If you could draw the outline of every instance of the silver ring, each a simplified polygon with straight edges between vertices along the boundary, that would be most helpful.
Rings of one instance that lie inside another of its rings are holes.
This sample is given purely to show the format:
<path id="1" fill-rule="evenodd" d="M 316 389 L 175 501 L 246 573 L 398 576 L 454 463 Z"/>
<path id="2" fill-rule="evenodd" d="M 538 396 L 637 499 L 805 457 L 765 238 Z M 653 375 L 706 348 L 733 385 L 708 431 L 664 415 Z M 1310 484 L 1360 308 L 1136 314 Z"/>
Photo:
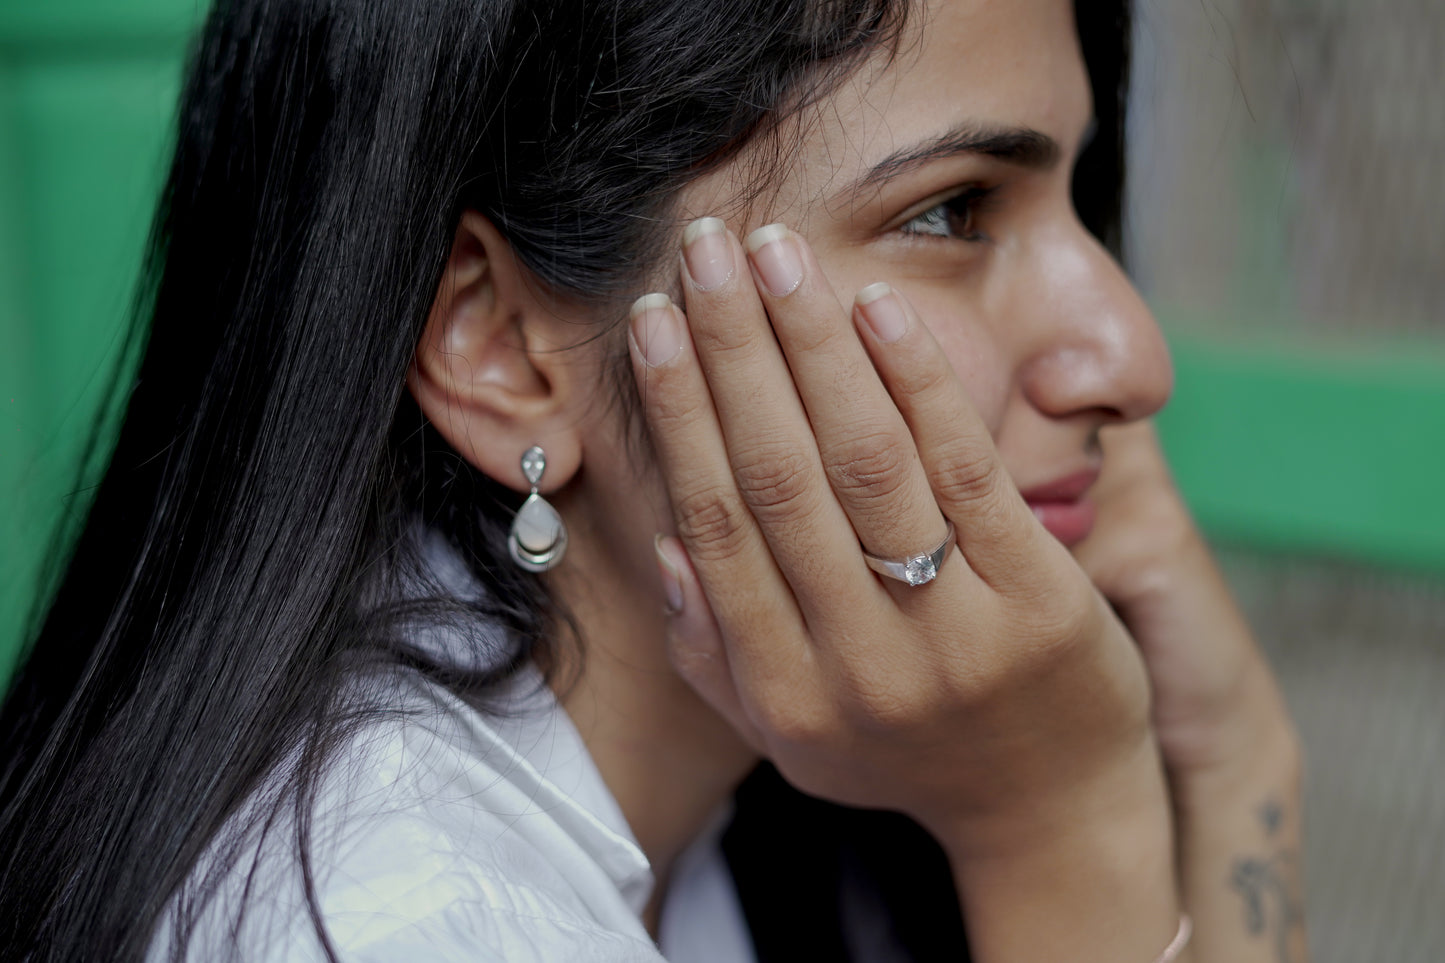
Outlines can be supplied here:
<path id="1" fill-rule="evenodd" d="M 936 578 L 939 569 L 956 542 L 954 525 L 948 521 L 946 536 L 938 547 L 929 553 L 912 556 L 899 560 L 884 559 L 864 551 L 864 558 L 869 568 L 882 575 L 915 586 L 926 584 Z"/>

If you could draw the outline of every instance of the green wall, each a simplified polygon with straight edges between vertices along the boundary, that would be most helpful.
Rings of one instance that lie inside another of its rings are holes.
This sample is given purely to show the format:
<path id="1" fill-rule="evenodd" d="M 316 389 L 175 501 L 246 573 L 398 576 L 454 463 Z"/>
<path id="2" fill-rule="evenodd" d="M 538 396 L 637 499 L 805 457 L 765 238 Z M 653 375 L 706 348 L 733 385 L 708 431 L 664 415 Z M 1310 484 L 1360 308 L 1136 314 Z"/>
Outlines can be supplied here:
<path id="1" fill-rule="evenodd" d="M 1165 444 L 1178 480 L 1197 517 L 1214 538 L 1248 547 L 1369 562 L 1391 568 L 1445 574 L 1445 349 L 1428 343 L 1316 344 L 1308 352 L 1295 345 L 1249 343 L 1249 348 L 1173 337 L 1177 372 L 1176 396 L 1159 420 Z"/>
<path id="2" fill-rule="evenodd" d="M 18 644 L 24 615 L 37 590 L 37 567 L 49 534 L 64 516 L 84 508 L 84 494 L 72 492 L 75 460 L 111 366 L 162 165 L 187 37 L 203 13 L 198 0 L 0 0 L 0 440 L 0 678 Z M 1445 574 L 1445 350 L 1427 345 L 1354 343 L 1334 346 L 1260 345 L 1235 322 L 1225 328 L 1236 333 L 1215 340 L 1175 337 L 1179 390 L 1160 426 L 1182 486 L 1207 530 L 1221 540 L 1284 552 L 1328 555 Z M 1162 307 L 1166 329 L 1197 331 L 1209 326 Z"/>
<path id="3" fill-rule="evenodd" d="M 0 677 L 4 676 L 36 589 L 37 567 L 51 532 L 66 512 L 84 508 L 85 496 L 73 494 L 76 461 L 117 353 L 117 343 L 161 173 L 186 44 L 201 15 L 194 0 L 147 0 L 143 3 L 87 0 L 0 0 Z"/>

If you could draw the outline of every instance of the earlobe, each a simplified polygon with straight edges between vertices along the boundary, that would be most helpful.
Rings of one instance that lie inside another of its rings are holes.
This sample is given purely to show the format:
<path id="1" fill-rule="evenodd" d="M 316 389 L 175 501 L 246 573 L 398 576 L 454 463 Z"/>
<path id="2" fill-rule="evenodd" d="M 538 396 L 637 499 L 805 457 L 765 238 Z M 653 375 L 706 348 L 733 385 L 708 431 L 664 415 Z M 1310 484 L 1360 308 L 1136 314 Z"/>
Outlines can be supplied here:
<path id="1" fill-rule="evenodd" d="M 485 217 L 469 211 L 461 219 L 407 382 L 423 414 L 453 447 L 476 468 L 501 483 L 525 493 L 531 487 L 520 468 L 521 453 L 538 444 L 548 452 L 547 491 L 559 488 L 578 471 L 582 448 L 570 407 L 579 366 L 558 364 L 553 332 L 559 323 L 555 306 L 543 303 L 540 284 L 516 258 L 507 241 Z"/>

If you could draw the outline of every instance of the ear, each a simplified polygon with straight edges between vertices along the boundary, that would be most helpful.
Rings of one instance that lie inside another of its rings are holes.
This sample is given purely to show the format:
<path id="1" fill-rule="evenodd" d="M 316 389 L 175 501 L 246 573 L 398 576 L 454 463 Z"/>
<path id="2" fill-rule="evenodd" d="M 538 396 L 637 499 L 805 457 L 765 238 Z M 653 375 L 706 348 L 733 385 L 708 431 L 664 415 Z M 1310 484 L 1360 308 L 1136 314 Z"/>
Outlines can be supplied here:
<path id="1" fill-rule="evenodd" d="M 572 478 L 580 468 L 582 439 L 573 404 L 582 367 L 567 357 L 565 338 L 577 326 L 560 317 L 556 305 L 543 294 L 543 286 L 517 259 L 505 238 L 480 213 L 464 213 L 408 378 L 409 387 L 424 415 L 462 457 L 489 477 L 519 491 L 531 490 L 520 467 L 523 452 L 537 444 L 545 450 L 546 469 L 539 487 L 545 492 L 555 491 Z"/>

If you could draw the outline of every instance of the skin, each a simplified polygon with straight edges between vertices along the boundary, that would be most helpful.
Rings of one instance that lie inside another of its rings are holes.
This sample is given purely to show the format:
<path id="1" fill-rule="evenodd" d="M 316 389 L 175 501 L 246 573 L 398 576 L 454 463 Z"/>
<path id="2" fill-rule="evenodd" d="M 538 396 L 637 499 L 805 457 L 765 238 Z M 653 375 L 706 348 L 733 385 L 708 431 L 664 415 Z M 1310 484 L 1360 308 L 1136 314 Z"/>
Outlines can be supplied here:
<path id="1" fill-rule="evenodd" d="M 690 186 L 678 203 L 683 217 L 724 214 L 727 231 L 706 233 L 646 284 L 671 292 L 636 309 L 627 337 L 656 464 L 640 462 L 634 424 L 608 398 L 612 343 L 582 344 L 599 310 L 560 299 L 536 284 L 485 218 L 465 216 L 409 384 L 438 430 L 480 470 L 525 492 L 519 454 L 539 443 L 549 458 L 541 489 L 565 516 L 571 538 L 566 562 L 546 577 L 585 630 L 586 662 L 559 666 L 559 693 L 654 867 L 662 896 L 673 861 L 761 754 L 803 789 L 844 802 L 906 811 L 931 831 L 950 856 L 977 959 L 1152 960 L 1174 935 L 1182 908 L 1194 916 L 1198 935 L 1180 960 L 1303 960 L 1300 914 L 1273 910 L 1262 934 L 1244 910 L 1266 890 L 1297 909 L 1298 749 L 1272 679 L 1173 487 L 1146 420 L 1166 401 L 1172 381 L 1162 337 L 1125 275 L 1075 218 L 1068 172 L 1089 126 L 1092 105 L 1066 1 L 942 3 L 922 12 L 897 59 L 866 64 L 799 122 L 797 159 L 767 205 L 739 208 L 747 156 Z M 879 161 L 956 131 L 1035 131 L 1056 145 L 1058 156 L 1005 159 L 961 151 L 857 183 Z M 1067 548 L 1039 523 L 1019 491 L 1099 468 L 1096 531 Z M 872 575 L 859 549 L 898 558 L 937 544 L 950 521 L 960 543 L 929 586 L 910 588 Z M 747 252 L 738 237 L 765 221 L 787 222 L 770 246 Z M 940 214 L 936 204 L 979 186 L 993 190 L 987 202 Z M 854 294 L 883 279 L 889 292 L 859 307 Z"/>

